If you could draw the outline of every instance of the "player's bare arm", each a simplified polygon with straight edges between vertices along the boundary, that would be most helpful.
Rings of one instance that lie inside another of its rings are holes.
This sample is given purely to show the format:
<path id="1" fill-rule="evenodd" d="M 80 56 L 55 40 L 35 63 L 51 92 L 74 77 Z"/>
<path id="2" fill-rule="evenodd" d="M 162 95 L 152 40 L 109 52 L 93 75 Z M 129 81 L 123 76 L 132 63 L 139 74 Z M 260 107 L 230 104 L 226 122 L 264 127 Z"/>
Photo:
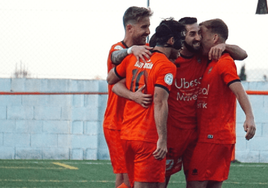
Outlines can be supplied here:
<path id="1" fill-rule="evenodd" d="M 152 101 L 152 95 L 150 94 L 144 94 L 143 91 L 145 89 L 145 85 L 140 88 L 135 92 L 133 92 L 127 89 L 125 83 L 125 79 L 122 79 L 113 86 L 112 91 L 117 94 L 117 95 L 134 101 L 139 104 L 145 108 L 148 108 Z"/>
<path id="2" fill-rule="evenodd" d="M 108 74 L 107 79 L 108 84 L 110 84 L 111 85 L 116 83 L 122 79 L 118 77 L 115 73 L 114 68 L 110 70 Z"/>
<path id="3" fill-rule="evenodd" d="M 215 59 L 218 60 L 221 56 L 224 51 L 227 51 L 231 56 L 234 60 L 245 60 L 243 59 L 247 58 L 247 54 L 245 50 L 236 45 L 232 45 L 223 43 L 216 45 L 211 48 L 208 55 L 209 60 Z"/>
<path id="4" fill-rule="evenodd" d="M 138 62 L 140 58 L 141 59 L 145 62 L 145 58 L 149 59 L 151 55 L 150 49 L 153 49 L 150 47 L 145 45 L 139 46 L 135 45 L 127 49 L 117 50 L 119 51 L 114 51 L 111 56 L 111 57 L 113 64 L 117 65 L 121 63 L 124 58 L 128 55 L 133 53 L 137 59 Z"/>
<path id="5" fill-rule="evenodd" d="M 246 119 L 243 126 L 246 133 L 246 134 L 245 138 L 248 140 L 254 137 L 256 129 L 256 124 L 255 126 L 254 118 L 250 102 L 246 93 L 241 83 L 239 82 L 235 82 L 231 84 L 230 84 L 229 88 L 231 89 L 236 96 L 239 103 L 246 116 Z"/>
<path id="6" fill-rule="evenodd" d="M 153 98 L 154 106 L 154 115 L 156 126 L 157 131 L 158 135 L 157 147 L 155 151 L 153 153 L 154 157 L 158 160 L 162 160 L 165 156 L 167 152 L 167 125 L 168 105 L 168 97 L 169 95 L 167 91 L 162 88 L 158 87 L 155 87 L 154 94 L 154 100 Z"/>
<path id="7" fill-rule="evenodd" d="M 122 61 L 128 54 L 127 50 L 129 49 L 121 49 L 123 50 L 114 51 L 111 55 L 111 59 L 113 63 L 113 64 L 117 65 L 121 63 Z"/>

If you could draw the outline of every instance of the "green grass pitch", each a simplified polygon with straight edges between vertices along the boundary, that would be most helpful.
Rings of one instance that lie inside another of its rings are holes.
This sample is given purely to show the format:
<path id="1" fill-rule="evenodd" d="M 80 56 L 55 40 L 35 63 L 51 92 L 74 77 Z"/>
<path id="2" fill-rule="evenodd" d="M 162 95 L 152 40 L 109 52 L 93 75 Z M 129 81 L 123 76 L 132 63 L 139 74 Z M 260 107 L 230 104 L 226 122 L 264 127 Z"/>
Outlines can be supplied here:
<path id="1" fill-rule="evenodd" d="M 3 188 L 34 188 L 32 187 L 41 188 L 58 188 L 62 187 L 77 188 L 85 187 L 92 188 L 113 188 L 114 186 L 115 175 L 113 174 L 110 162 L 106 160 L 88 161 L 60 160 L 62 161 L 44 160 L 0 160 L 0 187 Z M 224 181 L 223 188 L 264 188 L 268 187 L 268 164 L 260 163 L 232 163 L 228 181 Z M 183 173 L 180 172 L 172 176 L 168 188 L 176 188 L 185 187 L 185 181 Z"/>

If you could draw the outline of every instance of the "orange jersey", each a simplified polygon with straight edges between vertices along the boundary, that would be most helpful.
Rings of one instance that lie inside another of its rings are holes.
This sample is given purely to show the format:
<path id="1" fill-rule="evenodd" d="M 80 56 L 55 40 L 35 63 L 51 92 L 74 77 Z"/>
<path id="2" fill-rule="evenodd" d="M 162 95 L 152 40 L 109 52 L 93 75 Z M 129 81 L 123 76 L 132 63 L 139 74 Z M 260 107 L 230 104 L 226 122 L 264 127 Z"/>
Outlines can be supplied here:
<path id="1" fill-rule="evenodd" d="M 103 127 L 110 129 L 119 130 L 121 129 L 123 118 L 123 113 L 126 100 L 127 99 L 117 96 L 114 92 L 113 94 L 112 89 L 113 85 L 108 85 L 108 98 L 106 110 L 104 116 Z M 123 42 L 119 42 L 113 45 L 112 45 L 111 49 L 110 49 L 108 58 L 107 63 L 108 72 L 115 66 L 112 62 L 111 58 L 111 54 L 115 51 L 120 50 L 127 48 L 128 48 Z"/>
<path id="2" fill-rule="evenodd" d="M 206 142 L 222 144 L 234 144 L 236 140 L 235 128 L 236 104 L 236 98 L 233 92 L 230 90 L 229 85 L 235 82 L 240 81 L 237 71 L 236 66 L 233 60 L 228 53 L 224 53 L 218 62 L 214 61 L 210 62 L 204 74 L 201 84 L 197 102 L 197 112 L 199 135 L 199 142 Z"/>
<path id="3" fill-rule="evenodd" d="M 207 59 L 205 58 L 202 59 L 197 56 L 194 56 L 189 58 L 181 56 L 176 59 L 175 64 L 177 68 L 177 72 L 176 77 L 171 89 L 168 102 L 169 103 L 168 126 L 174 126 L 183 129 L 192 129 L 197 126 L 196 109 L 196 102 L 199 88 L 203 74 L 207 66 Z"/>
<path id="4" fill-rule="evenodd" d="M 122 78 L 126 78 L 126 86 L 129 90 L 134 92 L 144 85 L 146 85 L 144 92 L 153 95 L 155 87 L 160 87 L 164 89 L 169 92 L 174 78 L 176 73 L 176 68 L 174 64 L 168 60 L 168 59 L 164 54 L 157 51 L 153 51 L 151 58 L 145 63 L 137 61 L 134 55 L 130 55 L 125 58 L 122 63 L 115 68 L 115 72 L 118 76 Z M 139 104 L 133 101 L 127 100 L 125 107 L 123 125 L 121 131 L 121 139 L 130 140 L 138 140 L 156 143 L 158 139 L 157 129 L 156 128 L 154 116 L 154 104 L 150 105 L 148 108 L 144 108 Z"/>

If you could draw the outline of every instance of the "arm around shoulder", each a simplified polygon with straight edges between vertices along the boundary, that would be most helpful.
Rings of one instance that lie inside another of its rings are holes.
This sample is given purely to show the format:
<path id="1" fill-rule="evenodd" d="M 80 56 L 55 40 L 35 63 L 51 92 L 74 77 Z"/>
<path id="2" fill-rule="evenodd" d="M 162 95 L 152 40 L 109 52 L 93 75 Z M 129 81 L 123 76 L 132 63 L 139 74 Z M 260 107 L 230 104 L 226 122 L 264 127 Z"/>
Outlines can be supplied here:
<path id="1" fill-rule="evenodd" d="M 234 60 L 243 60 L 247 58 L 248 56 L 246 51 L 239 47 L 240 46 L 234 45 L 226 44 L 226 50 L 231 56 Z"/>

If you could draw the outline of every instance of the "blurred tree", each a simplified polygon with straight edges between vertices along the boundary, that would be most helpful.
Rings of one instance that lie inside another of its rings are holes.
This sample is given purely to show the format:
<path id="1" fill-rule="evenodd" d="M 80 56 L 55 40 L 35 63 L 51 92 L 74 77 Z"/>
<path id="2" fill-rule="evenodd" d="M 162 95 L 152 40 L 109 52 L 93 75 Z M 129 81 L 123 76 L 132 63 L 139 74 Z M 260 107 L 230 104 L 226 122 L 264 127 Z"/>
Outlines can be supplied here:
<path id="1" fill-rule="evenodd" d="M 241 68 L 239 76 L 241 81 L 246 81 L 247 77 L 247 76 L 245 72 L 245 66 L 244 64 Z"/>
<path id="2" fill-rule="evenodd" d="M 256 10 L 256 14 L 267 14 L 268 13 L 267 0 L 258 0 L 257 9 Z"/>
<path id="3" fill-rule="evenodd" d="M 27 78 L 31 77 L 31 75 L 28 70 L 29 69 L 26 69 L 25 65 L 21 62 L 20 63 L 20 67 L 18 68 L 16 63 L 16 66 L 15 71 L 12 76 L 14 78 Z"/>

